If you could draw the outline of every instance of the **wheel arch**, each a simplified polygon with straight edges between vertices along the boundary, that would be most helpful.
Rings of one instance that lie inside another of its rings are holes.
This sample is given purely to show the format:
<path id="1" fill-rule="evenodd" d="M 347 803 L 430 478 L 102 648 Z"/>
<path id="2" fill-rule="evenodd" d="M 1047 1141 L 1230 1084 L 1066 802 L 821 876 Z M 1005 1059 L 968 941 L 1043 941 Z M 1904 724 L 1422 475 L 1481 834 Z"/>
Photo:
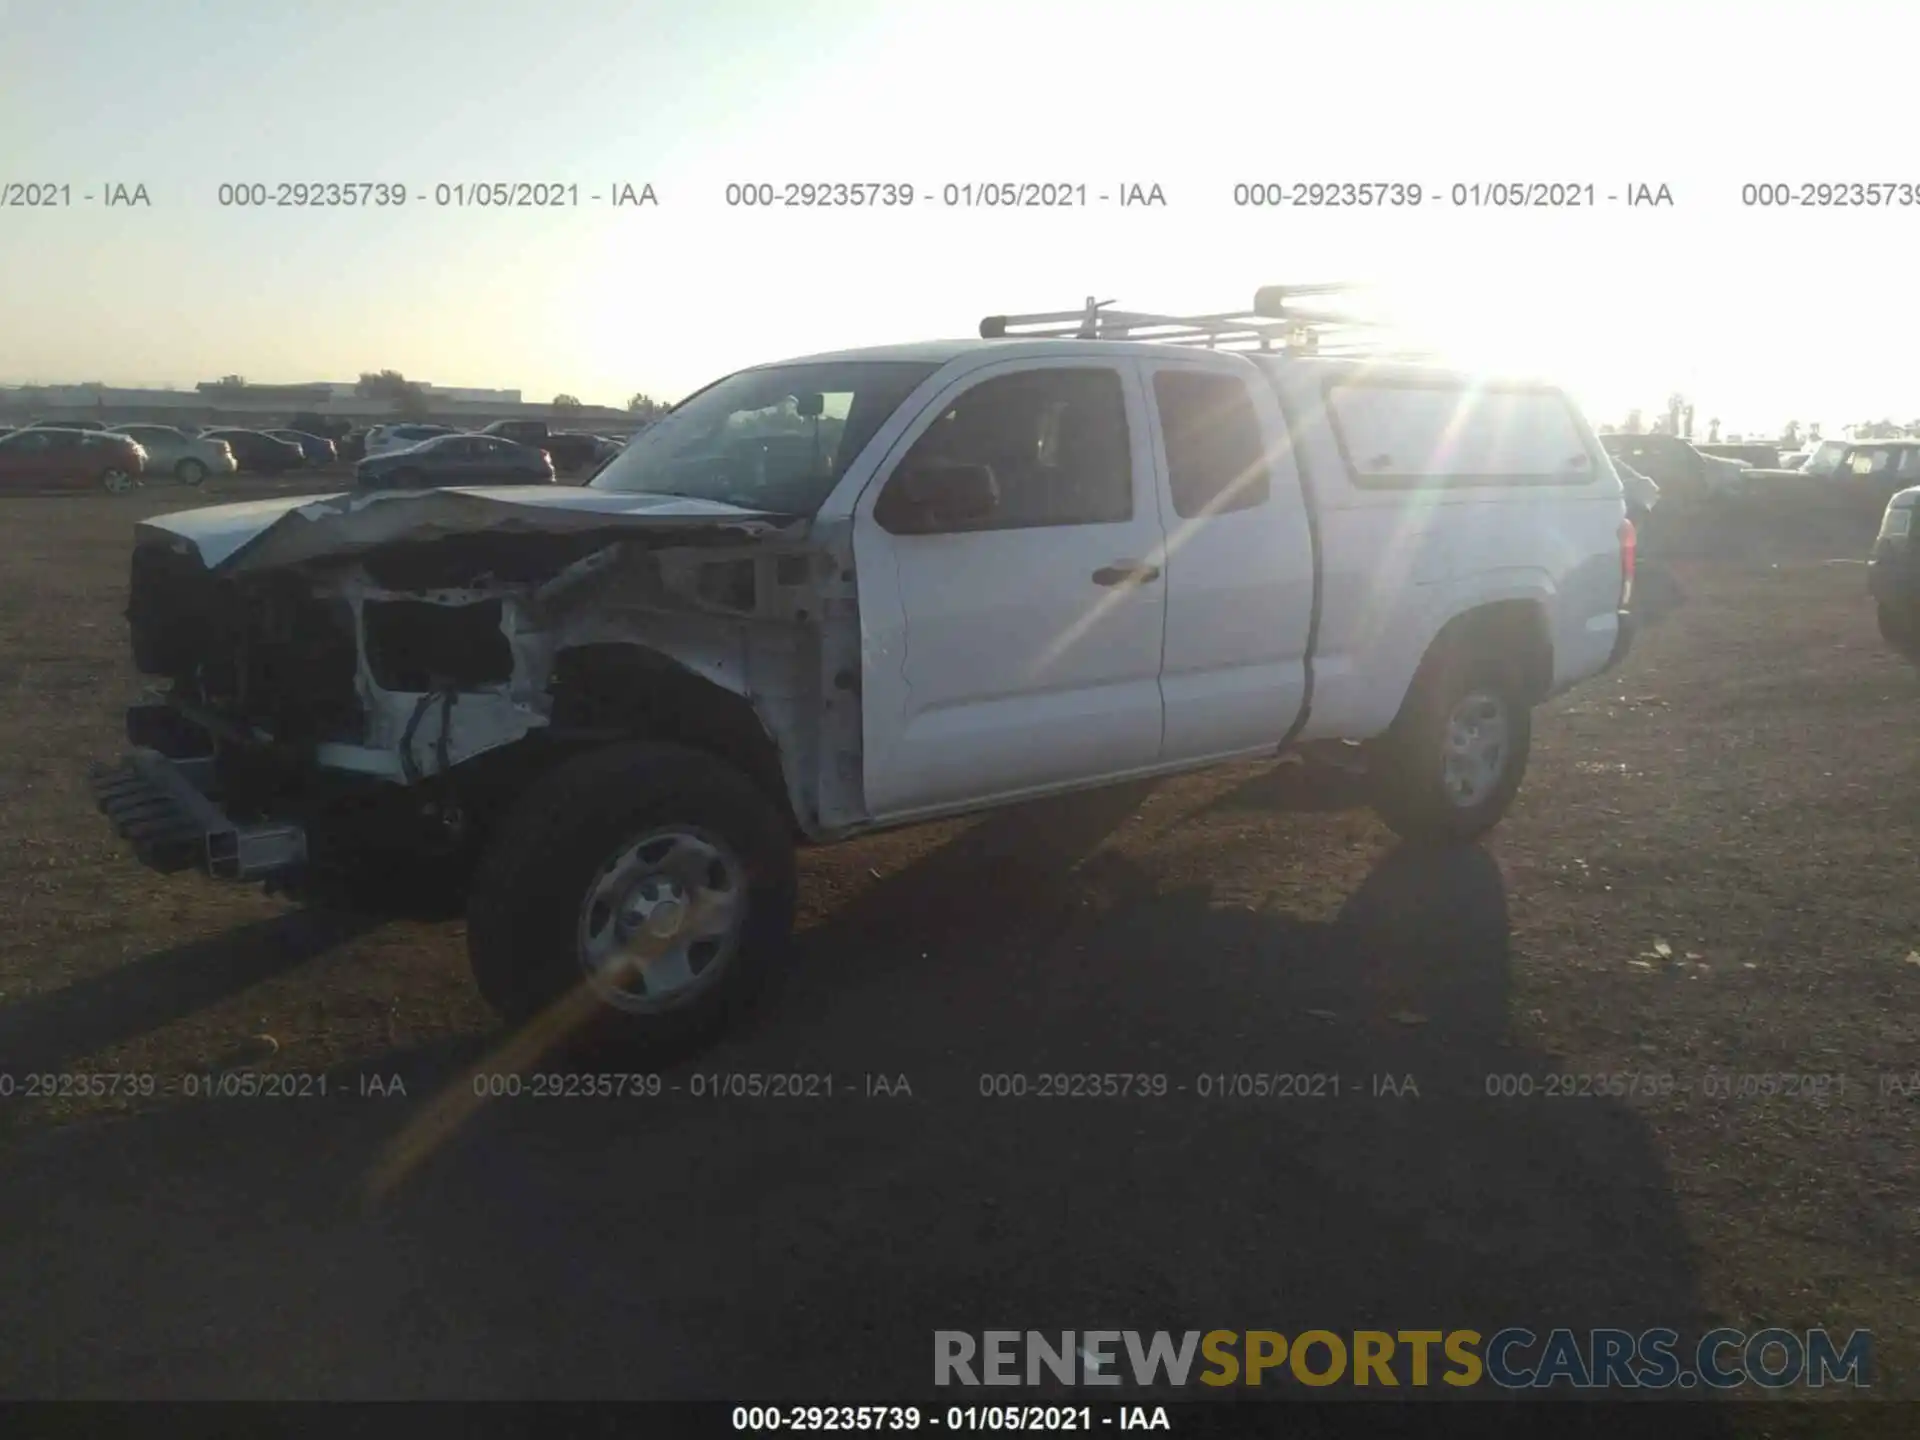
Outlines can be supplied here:
<path id="1" fill-rule="evenodd" d="M 1488 601 L 1465 610 L 1447 620 L 1431 639 L 1403 694 L 1396 712 L 1396 725 L 1437 668 L 1471 659 L 1492 658 L 1510 667 L 1528 706 L 1539 704 L 1552 693 L 1554 678 L 1554 652 L 1551 623 L 1545 601 L 1535 597 L 1511 597 Z"/>
<path id="2" fill-rule="evenodd" d="M 772 723 L 749 695 L 701 674 L 684 660 L 636 641 L 590 641 L 569 646 L 556 653 L 548 688 L 552 703 L 549 733 L 554 739 L 605 742 L 640 739 L 678 744 L 710 754 L 740 770 L 780 811 L 797 834 L 801 829 L 787 755 Z"/>

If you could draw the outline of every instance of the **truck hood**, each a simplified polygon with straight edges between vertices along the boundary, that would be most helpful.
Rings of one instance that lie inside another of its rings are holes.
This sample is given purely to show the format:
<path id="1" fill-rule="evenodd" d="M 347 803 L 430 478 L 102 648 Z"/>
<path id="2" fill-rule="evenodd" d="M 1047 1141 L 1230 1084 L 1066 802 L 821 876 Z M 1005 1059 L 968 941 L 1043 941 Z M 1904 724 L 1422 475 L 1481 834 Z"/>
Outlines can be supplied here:
<path id="1" fill-rule="evenodd" d="M 802 517 L 741 508 L 718 502 L 657 494 L 625 493 L 581 487 L 508 486 L 294 496 L 202 508 L 151 517 L 136 528 L 145 538 L 188 542 L 209 570 L 230 574 L 282 567 L 318 559 L 348 556 L 397 542 L 420 542 L 479 532 L 556 534 L 653 532 L 695 544 L 702 536 L 722 544 L 792 532 L 806 524 Z"/>

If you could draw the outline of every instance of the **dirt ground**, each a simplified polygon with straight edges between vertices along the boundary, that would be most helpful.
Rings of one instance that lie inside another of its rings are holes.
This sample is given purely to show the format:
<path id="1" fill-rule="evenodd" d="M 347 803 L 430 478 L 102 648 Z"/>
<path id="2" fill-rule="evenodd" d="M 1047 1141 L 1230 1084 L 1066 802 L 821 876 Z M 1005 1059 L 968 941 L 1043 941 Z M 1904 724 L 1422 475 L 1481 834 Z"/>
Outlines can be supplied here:
<path id="1" fill-rule="evenodd" d="M 120 615 L 131 520 L 195 498 L 153 489 L 137 496 L 10 500 L 0 597 L 0 1051 L 0 1269 L 0 1394 L 18 1397 L 863 1397 L 920 1393 L 932 1328 L 1396 1328 L 1814 1326 L 1873 1330 L 1876 1393 L 1920 1399 L 1915 1104 L 1920 1088 L 1920 932 L 1907 886 L 1915 850 L 1914 673 L 1882 649 L 1863 590 L 1872 515 L 1811 516 L 1783 508 L 1656 537 L 1644 593 L 1657 612 L 1625 666 L 1543 710 L 1518 808 L 1484 847 L 1445 857 L 1406 852 L 1337 785 L 1290 766 L 1248 766 L 1047 808 L 875 839 L 809 856 L 799 949 L 777 1004 L 650 1098 L 501 1098 L 470 1117 L 373 1201 L 364 1187 L 399 1136 L 500 1039 L 468 983 L 460 926 L 301 909 L 251 890 L 139 870 L 91 807 L 83 767 L 118 749 L 120 708 L 135 691 Z M 1069 1071 L 1169 1076 L 1157 1099 L 991 1098 L 981 1077 Z M 1201 1099 L 1202 1076 L 1243 1072 L 1340 1076 L 1339 1098 Z M 695 1098 L 696 1075 L 831 1073 L 832 1099 Z M 154 1076 L 152 1096 L 27 1099 L 27 1074 Z M 326 1096 L 211 1095 L 264 1072 L 325 1077 Z M 1633 1077 L 1639 1095 L 1552 1094 L 1556 1075 Z"/>

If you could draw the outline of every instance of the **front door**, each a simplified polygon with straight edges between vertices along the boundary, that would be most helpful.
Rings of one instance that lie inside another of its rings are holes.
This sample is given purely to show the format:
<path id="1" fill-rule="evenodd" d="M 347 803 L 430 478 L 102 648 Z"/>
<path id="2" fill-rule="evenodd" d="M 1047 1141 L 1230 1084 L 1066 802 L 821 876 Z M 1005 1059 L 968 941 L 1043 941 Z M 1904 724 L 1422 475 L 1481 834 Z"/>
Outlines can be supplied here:
<path id="1" fill-rule="evenodd" d="M 1159 680 L 1165 616 L 1161 526 L 1145 406 L 1136 374 L 1121 365 L 1052 358 L 993 365 L 955 381 L 903 435 L 854 513 L 863 631 L 864 774 L 867 808 L 877 818 L 901 817 L 1143 769 L 1161 758 L 1163 716 Z M 997 498 L 988 513 L 929 530 L 891 531 L 874 513 L 891 480 L 930 467 L 985 467 Z"/>

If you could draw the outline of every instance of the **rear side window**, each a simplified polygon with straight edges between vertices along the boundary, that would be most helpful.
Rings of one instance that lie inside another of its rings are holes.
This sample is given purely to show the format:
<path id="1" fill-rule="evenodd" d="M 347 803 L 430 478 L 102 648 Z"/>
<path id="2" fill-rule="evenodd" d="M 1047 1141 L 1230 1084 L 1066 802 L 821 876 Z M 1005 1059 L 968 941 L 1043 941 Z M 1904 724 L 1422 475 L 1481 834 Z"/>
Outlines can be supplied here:
<path id="1" fill-rule="evenodd" d="M 1255 508 L 1266 502 L 1271 492 L 1270 475 L 1260 423 L 1243 382 L 1231 376 L 1170 369 L 1154 374 L 1154 394 L 1168 462 L 1169 480 L 1176 514 L 1184 519 Z"/>
<path id="2" fill-rule="evenodd" d="M 1556 391 L 1540 388 L 1347 382 L 1328 388 L 1328 410 L 1355 484 L 1363 488 L 1406 489 L 1426 487 L 1576 485 L 1591 482 L 1597 471 L 1570 403 Z"/>

